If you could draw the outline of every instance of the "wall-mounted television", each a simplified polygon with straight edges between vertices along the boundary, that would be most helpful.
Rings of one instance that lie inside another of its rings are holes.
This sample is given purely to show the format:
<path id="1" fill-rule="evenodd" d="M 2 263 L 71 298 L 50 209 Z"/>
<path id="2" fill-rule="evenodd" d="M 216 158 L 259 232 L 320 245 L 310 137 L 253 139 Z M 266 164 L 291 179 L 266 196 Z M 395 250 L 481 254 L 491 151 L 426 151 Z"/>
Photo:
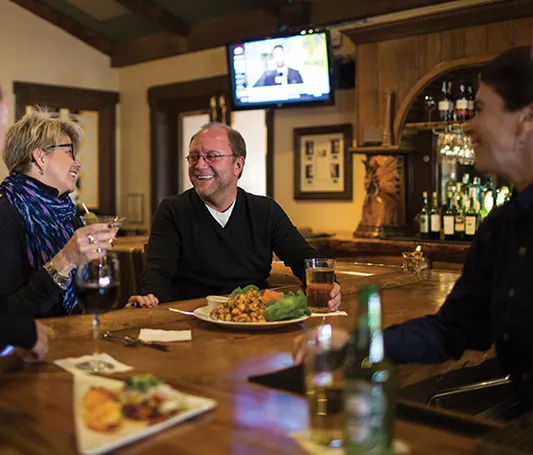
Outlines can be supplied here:
<path id="1" fill-rule="evenodd" d="M 258 40 L 234 43 L 227 46 L 229 76 L 231 80 L 233 109 L 249 109 L 302 104 L 334 104 L 334 94 L 332 85 L 329 35 L 327 31 L 306 30 L 296 34 L 280 36 Z"/>

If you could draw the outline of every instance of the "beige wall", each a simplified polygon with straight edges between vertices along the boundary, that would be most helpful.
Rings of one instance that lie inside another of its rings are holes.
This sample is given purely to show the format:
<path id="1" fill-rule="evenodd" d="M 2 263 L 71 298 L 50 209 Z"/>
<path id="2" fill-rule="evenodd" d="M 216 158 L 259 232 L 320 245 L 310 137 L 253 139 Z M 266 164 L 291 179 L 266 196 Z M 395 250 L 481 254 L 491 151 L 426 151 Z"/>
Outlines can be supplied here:
<path id="1" fill-rule="evenodd" d="M 151 221 L 151 216 L 149 212 L 150 192 L 150 115 L 147 93 L 148 89 L 153 86 L 211 77 L 226 74 L 227 68 L 224 48 L 216 48 L 211 50 L 188 54 L 127 67 L 119 70 L 119 80 L 121 95 L 121 145 L 122 149 L 121 158 L 118 164 L 122 174 L 120 189 L 123 197 L 118 203 L 123 203 L 126 193 L 145 193 L 145 224 L 148 228 Z"/>
<path id="2" fill-rule="evenodd" d="M 0 54 L 0 81 L 10 110 L 11 122 L 14 118 L 14 96 L 12 92 L 13 82 L 17 81 L 118 91 L 118 71 L 110 67 L 110 58 L 80 41 L 55 26 L 7 0 L 0 0 L 0 43 L 2 43 Z M 0 165 L 0 181 L 8 174 L 3 162 Z"/>
<path id="3" fill-rule="evenodd" d="M 8 0 L 0 0 L 0 42 L 4 44 L 0 56 L 0 79 L 13 120 L 14 110 L 13 82 L 17 81 L 119 91 L 121 98 L 118 121 L 119 144 L 117 162 L 117 198 L 120 212 L 124 211 L 125 194 L 130 193 L 145 193 L 145 227 L 150 225 L 149 201 L 150 185 L 150 138 L 147 90 L 152 86 L 180 82 L 226 74 L 227 68 L 224 47 L 117 69 L 111 68 L 108 57 Z M 293 170 L 292 129 L 298 127 L 354 122 L 355 99 L 353 89 L 337 92 L 337 105 L 333 107 L 280 109 L 275 113 L 275 159 L 274 196 L 286 211 L 297 226 L 309 226 L 315 231 L 354 231 L 361 214 L 363 187 L 363 168 L 360 158 L 354 159 L 354 202 L 293 201 Z M 0 180 L 8 174 L 2 162 L 0 166 Z"/>
<path id="4" fill-rule="evenodd" d="M 151 86 L 185 81 L 222 75 L 228 73 L 224 48 L 218 48 L 141 64 L 118 70 L 121 95 L 121 126 L 122 156 L 120 167 L 123 176 L 121 190 L 123 196 L 129 192 L 141 192 L 145 194 L 145 223 L 149 227 L 150 219 L 149 209 L 150 179 L 149 172 L 150 156 L 149 106 L 147 99 L 147 91 Z M 337 102 L 335 107 L 291 108 L 277 110 L 275 115 L 274 180 L 274 197 L 287 212 L 296 226 L 309 226 L 315 231 L 339 232 L 344 231 L 352 232 L 356 227 L 361 215 L 364 169 L 360 158 L 354 158 L 354 201 L 336 202 L 293 201 L 293 172 L 292 129 L 297 127 L 346 123 L 354 123 L 355 99 L 355 90 L 345 90 L 337 92 Z"/>
<path id="5" fill-rule="evenodd" d="M 336 91 L 336 106 L 286 109 L 278 109 L 275 114 L 274 192 L 275 198 L 289 215 L 295 225 L 299 227 L 311 227 L 314 232 L 320 232 L 341 233 L 354 231 L 360 219 L 364 194 L 364 166 L 360 155 L 353 155 L 353 201 L 332 201 L 294 200 L 293 128 L 332 125 L 346 123 L 354 124 L 354 138 L 355 136 L 355 89 Z"/>

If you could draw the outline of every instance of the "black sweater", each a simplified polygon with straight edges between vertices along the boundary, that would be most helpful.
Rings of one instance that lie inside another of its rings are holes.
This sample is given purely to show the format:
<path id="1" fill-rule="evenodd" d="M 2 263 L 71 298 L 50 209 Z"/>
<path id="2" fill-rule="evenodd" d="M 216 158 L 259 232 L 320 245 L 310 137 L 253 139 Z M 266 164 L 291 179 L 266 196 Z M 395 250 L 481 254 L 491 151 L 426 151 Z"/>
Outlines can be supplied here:
<path id="1" fill-rule="evenodd" d="M 273 199 L 250 194 L 239 188 L 235 205 L 227 224 L 224 228 L 216 221 L 194 189 L 162 200 L 154 216 L 147 254 L 147 266 L 144 271 L 141 286 L 141 294 L 152 293 L 162 302 L 196 298 L 212 294 L 227 294 L 238 286 L 253 284 L 261 288 L 269 287 L 267 280 L 270 275 L 273 251 L 291 270 L 305 284 L 304 258 L 321 257 L 303 238 L 281 208 Z"/>
<path id="2" fill-rule="evenodd" d="M 21 347 L 25 349 L 30 349 L 36 344 L 36 332 L 34 319 L 28 316 L 14 315 L 0 315 L 0 353 L 7 345 L 11 345 Z"/>
<path id="3" fill-rule="evenodd" d="M 7 199 L 0 197 L 0 313 L 6 313 L 37 317 L 37 318 L 67 315 L 63 305 L 63 290 L 57 286 L 48 273 L 42 268 L 34 270 L 28 260 L 26 233 L 22 218 L 18 211 Z M 77 217 L 73 217 L 72 223 L 75 229 L 83 225 Z M 58 191 L 35 180 L 45 191 L 56 192 Z"/>

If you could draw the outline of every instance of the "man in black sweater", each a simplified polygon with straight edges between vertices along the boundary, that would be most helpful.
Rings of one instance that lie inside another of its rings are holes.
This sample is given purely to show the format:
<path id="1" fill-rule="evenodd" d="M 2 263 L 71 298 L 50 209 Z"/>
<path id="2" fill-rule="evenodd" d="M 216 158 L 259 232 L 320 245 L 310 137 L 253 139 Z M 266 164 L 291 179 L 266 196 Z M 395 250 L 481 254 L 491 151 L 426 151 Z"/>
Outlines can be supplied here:
<path id="1" fill-rule="evenodd" d="M 253 284 L 261 288 L 267 288 L 273 251 L 291 270 L 305 284 L 304 258 L 321 257 L 303 238 L 281 208 L 273 199 L 250 194 L 237 186 L 238 180 L 243 170 L 246 156 L 246 144 L 239 132 L 223 124 L 212 123 L 205 126 L 191 138 L 188 160 L 189 164 L 189 176 L 194 188 L 163 200 L 155 213 L 147 253 L 147 266 L 144 271 L 141 286 L 141 294 L 153 294 L 159 301 L 164 302 L 202 297 L 211 294 L 227 294 L 237 287 Z M 340 286 L 336 283 L 330 295 L 329 308 L 336 311 L 340 303 Z M 143 305 L 142 297 L 135 296 L 130 299 L 131 305 Z"/>

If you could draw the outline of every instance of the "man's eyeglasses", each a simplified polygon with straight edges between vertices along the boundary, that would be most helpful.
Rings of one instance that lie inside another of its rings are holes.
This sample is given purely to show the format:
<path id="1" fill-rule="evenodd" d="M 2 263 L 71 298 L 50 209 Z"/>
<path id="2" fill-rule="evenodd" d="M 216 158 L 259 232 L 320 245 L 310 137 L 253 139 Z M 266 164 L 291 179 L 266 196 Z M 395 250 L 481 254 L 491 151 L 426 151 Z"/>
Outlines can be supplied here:
<path id="1" fill-rule="evenodd" d="M 57 148 L 68 148 L 70 149 L 65 151 L 70 154 L 71 158 L 76 161 L 76 157 L 73 145 L 72 143 L 69 144 L 61 144 L 53 145 L 42 148 L 43 151 L 46 151 L 51 150 Z"/>
<path id="2" fill-rule="evenodd" d="M 208 152 L 202 155 L 197 153 L 190 153 L 186 158 L 190 165 L 191 164 L 196 164 L 199 160 L 201 156 L 207 164 L 211 164 L 215 162 L 218 158 L 220 158 L 228 156 L 235 156 L 235 154 L 220 154 L 213 152 Z"/>

